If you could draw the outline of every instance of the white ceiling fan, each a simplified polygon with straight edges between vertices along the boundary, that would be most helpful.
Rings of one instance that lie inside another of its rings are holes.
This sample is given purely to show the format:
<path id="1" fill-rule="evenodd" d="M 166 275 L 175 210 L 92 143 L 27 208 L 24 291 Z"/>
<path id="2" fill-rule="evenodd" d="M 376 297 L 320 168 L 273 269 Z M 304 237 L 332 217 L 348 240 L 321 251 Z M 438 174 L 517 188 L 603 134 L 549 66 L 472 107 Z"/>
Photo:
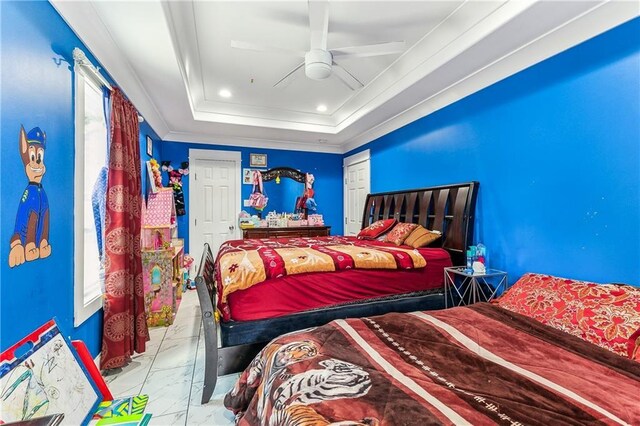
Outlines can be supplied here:
<path id="1" fill-rule="evenodd" d="M 361 88 L 365 85 L 335 61 L 338 59 L 377 56 L 400 53 L 404 51 L 405 41 L 389 42 L 377 44 L 327 49 L 327 41 L 329 10 L 328 0 L 308 0 L 310 35 L 310 50 L 307 52 L 292 50 L 270 46 L 265 46 L 248 42 L 232 40 L 231 47 L 239 49 L 268 52 L 291 55 L 295 55 L 305 60 L 274 84 L 274 87 L 285 87 L 299 75 L 299 71 L 303 68 L 307 77 L 316 80 L 327 79 L 332 73 L 351 90 L 356 90 Z"/>

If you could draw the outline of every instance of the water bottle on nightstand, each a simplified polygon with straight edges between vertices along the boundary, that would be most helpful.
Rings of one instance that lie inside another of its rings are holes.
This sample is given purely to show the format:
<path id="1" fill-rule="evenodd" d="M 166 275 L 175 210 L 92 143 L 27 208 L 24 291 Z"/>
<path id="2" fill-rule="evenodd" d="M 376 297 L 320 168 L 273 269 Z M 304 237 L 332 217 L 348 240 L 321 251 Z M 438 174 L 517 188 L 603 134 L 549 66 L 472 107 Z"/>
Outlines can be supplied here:
<path id="1" fill-rule="evenodd" d="M 477 258 L 476 260 L 486 266 L 486 247 L 481 243 L 476 246 L 476 254 Z"/>
<path id="2" fill-rule="evenodd" d="M 476 255 L 473 264 L 472 263 L 473 272 L 478 274 L 482 274 L 486 273 L 486 247 L 481 243 L 476 246 Z"/>
<path id="3" fill-rule="evenodd" d="M 467 250 L 466 255 L 466 266 L 464 270 L 464 272 L 469 274 L 473 273 L 473 267 L 472 269 L 473 259 L 473 254 L 472 250 Z"/>

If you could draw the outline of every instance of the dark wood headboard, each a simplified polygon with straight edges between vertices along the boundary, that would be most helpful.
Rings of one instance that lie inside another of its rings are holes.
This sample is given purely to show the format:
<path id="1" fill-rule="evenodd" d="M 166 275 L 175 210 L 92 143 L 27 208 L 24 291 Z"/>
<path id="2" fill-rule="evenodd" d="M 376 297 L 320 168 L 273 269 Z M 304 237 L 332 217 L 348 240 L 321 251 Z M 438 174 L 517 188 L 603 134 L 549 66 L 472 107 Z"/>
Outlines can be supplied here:
<path id="1" fill-rule="evenodd" d="M 370 194 L 366 198 L 362 224 L 363 229 L 378 220 L 394 218 L 400 222 L 417 223 L 428 229 L 441 231 L 443 235 L 440 240 L 443 248 L 449 251 L 454 265 L 464 265 L 466 260 L 466 250 L 472 243 L 476 201 L 479 182 L 472 182 L 401 191 Z"/>

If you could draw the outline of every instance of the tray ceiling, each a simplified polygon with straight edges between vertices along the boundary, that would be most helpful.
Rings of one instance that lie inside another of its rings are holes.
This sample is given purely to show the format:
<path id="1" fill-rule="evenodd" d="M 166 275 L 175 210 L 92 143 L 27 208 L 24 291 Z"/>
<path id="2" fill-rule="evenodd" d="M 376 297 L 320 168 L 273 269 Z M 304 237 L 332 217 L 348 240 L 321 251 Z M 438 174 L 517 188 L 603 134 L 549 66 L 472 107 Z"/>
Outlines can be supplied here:
<path id="1" fill-rule="evenodd" d="M 284 53 L 236 49 L 230 46 L 234 40 L 306 52 L 310 47 L 309 11 L 307 1 L 174 1 L 69 2 L 56 0 L 51 2 L 127 94 L 163 140 L 318 151 L 342 153 L 370 141 L 630 19 L 639 14 L 637 2 L 568 1 L 564 2 L 504 1 L 329 1 L 327 48 L 405 41 L 404 51 L 390 55 L 341 59 L 339 64 L 365 86 L 353 91 L 333 75 L 324 80 L 311 80 L 302 73 L 287 86 L 273 86 L 303 59 Z M 230 97 L 221 97 L 221 90 L 229 91 Z M 317 111 L 322 104 L 327 110 Z"/>

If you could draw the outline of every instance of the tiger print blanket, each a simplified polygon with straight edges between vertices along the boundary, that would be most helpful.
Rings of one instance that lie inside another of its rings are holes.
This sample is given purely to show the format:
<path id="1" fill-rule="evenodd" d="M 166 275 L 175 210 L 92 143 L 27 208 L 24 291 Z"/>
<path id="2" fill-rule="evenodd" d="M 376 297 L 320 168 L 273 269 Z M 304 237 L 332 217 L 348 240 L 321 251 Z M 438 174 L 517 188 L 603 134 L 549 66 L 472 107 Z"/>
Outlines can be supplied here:
<path id="1" fill-rule="evenodd" d="M 439 424 L 470 425 L 503 424 L 516 425 L 605 424 L 640 425 L 640 364 L 595 346 L 573 336 L 489 304 L 483 303 L 467 307 L 334 321 L 328 325 L 283 336 L 267 345 L 241 375 L 234 388 L 225 396 L 224 405 L 235 413 L 238 425 L 416 425 Z"/>
<path id="2" fill-rule="evenodd" d="M 221 246 L 216 262 L 216 280 L 221 304 L 225 305 L 229 294 L 252 286 L 272 278 L 278 278 L 283 276 L 313 272 L 330 272 L 349 269 L 407 269 L 422 268 L 426 266 L 426 261 L 418 250 L 391 244 L 361 240 L 351 237 L 335 237 L 328 237 L 279 239 L 256 239 L 228 241 Z"/>

